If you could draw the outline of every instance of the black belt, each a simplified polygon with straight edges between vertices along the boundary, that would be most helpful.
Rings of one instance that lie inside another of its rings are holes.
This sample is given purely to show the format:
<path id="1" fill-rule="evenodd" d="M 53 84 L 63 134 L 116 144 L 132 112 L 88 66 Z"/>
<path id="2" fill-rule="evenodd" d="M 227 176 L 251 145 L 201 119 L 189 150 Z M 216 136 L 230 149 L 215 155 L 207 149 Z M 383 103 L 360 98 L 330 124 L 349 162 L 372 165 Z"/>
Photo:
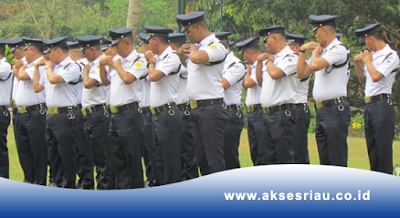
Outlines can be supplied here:
<path id="1" fill-rule="evenodd" d="M 346 102 L 346 97 L 338 97 L 333 99 L 322 101 L 316 101 L 315 104 L 317 109 L 321 109 L 327 107 L 331 107 L 329 106 L 341 104 L 344 102 Z"/>
<path id="2" fill-rule="evenodd" d="M 159 114 L 164 111 L 168 110 L 173 111 L 173 108 L 176 104 L 174 102 L 170 102 L 170 103 L 165 104 L 158 107 L 151 107 L 150 110 L 153 115 Z M 175 113 L 174 111 L 173 113 Z"/>
<path id="3" fill-rule="evenodd" d="M 229 111 L 240 111 L 240 105 L 228 105 L 227 108 Z"/>
<path id="4" fill-rule="evenodd" d="M 1 112 L 6 111 L 8 111 L 8 106 L 0 106 L 0 110 Z"/>
<path id="5" fill-rule="evenodd" d="M 262 107 L 264 113 L 268 114 L 272 114 L 279 111 L 284 111 L 296 108 L 297 107 L 293 104 L 282 104 L 284 105 L 280 105 L 269 107 Z"/>
<path id="6" fill-rule="evenodd" d="M 151 113 L 150 107 L 142 107 L 138 109 L 140 113 Z"/>
<path id="7" fill-rule="evenodd" d="M 81 109 L 83 115 L 86 116 L 91 114 L 97 111 L 103 111 L 108 112 L 107 109 L 107 108 L 106 104 L 100 104 L 98 105 L 92 106 L 84 108 Z"/>
<path id="8" fill-rule="evenodd" d="M 190 105 L 191 109 L 195 109 L 201 106 L 207 106 L 215 104 L 221 104 L 223 103 L 223 99 L 221 98 L 217 98 L 219 99 L 215 99 L 199 100 L 192 100 L 190 101 Z"/>
<path id="9" fill-rule="evenodd" d="M 364 100 L 366 104 L 373 103 L 380 100 L 386 100 L 391 101 L 391 95 L 386 93 L 382 94 L 380 94 L 373 96 L 368 96 L 364 97 Z"/>
<path id="10" fill-rule="evenodd" d="M 116 114 L 116 113 L 120 113 L 130 109 L 137 109 L 138 107 L 138 102 L 134 102 L 120 106 L 110 106 L 110 109 L 111 113 Z"/>
<path id="11" fill-rule="evenodd" d="M 295 108 L 303 108 L 308 107 L 307 103 L 297 103 L 299 104 L 295 104 Z"/>
<path id="12" fill-rule="evenodd" d="M 184 103 L 182 104 L 176 105 L 180 111 L 184 112 L 185 111 L 189 109 L 190 107 L 188 103 Z"/>
<path id="13" fill-rule="evenodd" d="M 67 107 L 47 107 L 47 113 L 51 115 L 55 115 L 63 113 L 72 113 L 73 115 L 73 111 L 77 108 L 74 106 L 69 106 Z"/>
<path id="14" fill-rule="evenodd" d="M 247 104 L 246 109 L 248 113 L 257 111 L 261 111 L 262 109 L 262 108 L 261 104 L 257 104 L 253 105 L 248 105 Z"/>
<path id="15" fill-rule="evenodd" d="M 41 103 L 39 104 L 38 104 L 30 106 L 19 106 L 17 107 L 18 113 L 23 114 L 29 113 L 35 111 L 40 111 L 41 114 L 45 114 L 46 112 L 46 107 L 45 103 Z"/>

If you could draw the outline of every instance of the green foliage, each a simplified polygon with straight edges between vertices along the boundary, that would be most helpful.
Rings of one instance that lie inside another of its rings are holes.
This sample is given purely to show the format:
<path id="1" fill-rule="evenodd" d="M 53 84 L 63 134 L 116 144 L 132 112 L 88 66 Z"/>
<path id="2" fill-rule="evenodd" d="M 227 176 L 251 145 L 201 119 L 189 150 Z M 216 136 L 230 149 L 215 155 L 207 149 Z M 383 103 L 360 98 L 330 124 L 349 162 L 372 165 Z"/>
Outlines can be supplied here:
<path id="1" fill-rule="evenodd" d="M 309 107 L 310 117 L 310 122 L 309 126 L 308 133 L 315 133 L 316 119 L 316 112 L 314 107 Z"/>

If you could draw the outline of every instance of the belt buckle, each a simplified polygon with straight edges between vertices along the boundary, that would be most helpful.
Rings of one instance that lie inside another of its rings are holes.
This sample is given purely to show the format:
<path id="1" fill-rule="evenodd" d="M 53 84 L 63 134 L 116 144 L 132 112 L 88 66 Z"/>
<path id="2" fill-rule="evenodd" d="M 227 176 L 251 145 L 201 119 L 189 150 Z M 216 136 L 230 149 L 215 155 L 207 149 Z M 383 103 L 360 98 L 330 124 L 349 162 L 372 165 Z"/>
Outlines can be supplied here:
<path id="1" fill-rule="evenodd" d="M 156 113 L 156 111 L 154 107 L 150 107 L 150 110 L 151 114 L 155 115 Z"/>
<path id="2" fill-rule="evenodd" d="M 190 104 L 191 109 L 195 109 L 199 107 L 198 106 L 197 102 L 198 101 L 192 100 L 191 99 Z"/>
<path id="3" fill-rule="evenodd" d="M 81 111 L 84 116 L 88 115 L 87 114 L 86 109 L 82 108 Z"/>
<path id="4" fill-rule="evenodd" d="M 27 110 L 26 107 L 17 107 L 18 112 L 22 114 L 27 113 L 29 112 Z"/>
<path id="5" fill-rule="evenodd" d="M 270 111 L 268 107 L 262 107 L 263 112 L 267 114 L 270 114 Z"/>
<path id="6" fill-rule="evenodd" d="M 370 96 L 365 96 L 364 99 L 365 103 L 369 104 L 370 102 L 371 104 L 372 100 Z"/>
<path id="7" fill-rule="evenodd" d="M 48 107 L 48 109 L 47 109 L 49 114 L 54 115 L 59 114 L 59 112 L 58 107 Z"/>
<path id="8" fill-rule="evenodd" d="M 316 102 L 316 106 L 318 109 L 322 109 L 324 106 L 323 102 L 322 101 L 318 101 Z"/>
<path id="9" fill-rule="evenodd" d="M 110 109 L 111 113 L 116 114 L 114 113 L 118 113 L 118 108 L 115 106 L 110 106 Z"/>

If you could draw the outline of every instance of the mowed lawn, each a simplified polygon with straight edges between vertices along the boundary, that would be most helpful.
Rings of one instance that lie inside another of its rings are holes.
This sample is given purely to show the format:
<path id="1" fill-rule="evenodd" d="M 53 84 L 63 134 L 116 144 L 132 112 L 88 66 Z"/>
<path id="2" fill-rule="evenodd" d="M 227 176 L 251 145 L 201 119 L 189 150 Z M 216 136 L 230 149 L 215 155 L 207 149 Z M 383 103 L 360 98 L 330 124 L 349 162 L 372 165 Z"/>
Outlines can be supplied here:
<path id="1" fill-rule="evenodd" d="M 370 169 L 365 139 L 363 138 L 358 138 L 348 137 L 349 153 L 349 159 L 348 163 L 349 167 L 353 168 L 364 169 L 369 170 Z M 23 181 L 23 173 L 19 163 L 19 161 L 14 139 L 13 128 L 9 128 L 8 139 L 8 143 L 10 163 L 10 179 L 18 181 Z M 250 156 L 247 134 L 247 130 L 243 129 L 241 137 L 241 142 L 239 150 L 240 154 L 240 161 L 242 167 L 246 167 L 253 166 Z M 318 152 L 314 134 L 309 134 L 309 149 L 311 164 L 319 164 Z M 400 166 L 400 141 L 394 141 L 393 150 L 394 148 L 394 165 L 399 164 Z"/>

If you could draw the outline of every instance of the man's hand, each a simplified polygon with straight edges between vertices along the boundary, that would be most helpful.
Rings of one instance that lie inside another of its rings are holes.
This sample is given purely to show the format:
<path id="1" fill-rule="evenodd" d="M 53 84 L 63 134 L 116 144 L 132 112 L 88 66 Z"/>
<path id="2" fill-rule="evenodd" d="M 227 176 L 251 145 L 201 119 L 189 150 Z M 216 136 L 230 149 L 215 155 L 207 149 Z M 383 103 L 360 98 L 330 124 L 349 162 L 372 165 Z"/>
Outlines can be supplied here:
<path id="1" fill-rule="evenodd" d="M 88 63 L 87 66 L 86 64 L 83 70 L 83 73 L 88 73 L 90 71 L 91 67 Z"/>
<path id="2" fill-rule="evenodd" d="M 186 54 L 190 54 L 191 48 L 190 44 L 183 44 L 178 51 L 178 54 L 181 55 Z"/>
<path id="3" fill-rule="evenodd" d="M 50 61 L 46 61 L 46 64 L 45 64 L 47 68 L 49 68 L 53 69 L 54 67 L 54 63 Z"/>
<path id="4" fill-rule="evenodd" d="M 38 66 L 44 66 L 46 64 L 47 60 L 43 58 L 41 59 L 37 62 L 36 63 L 35 65 Z"/>
<path id="5" fill-rule="evenodd" d="M 268 53 L 264 53 L 262 54 L 261 54 L 257 57 L 257 61 L 261 61 L 260 62 L 264 61 L 268 59 L 270 59 L 271 56 L 274 56 Z"/>
<path id="6" fill-rule="evenodd" d="M 155 63 L 156 61 L 156 59 L 154 57 L 154 53 L 151 51 L 146 51 L 145 53 L 145 57 L 148 62 L 152 62 Z"/>
<path id="7" fill-rule="evenodd" d="M 17 68 L 18 69 L 24 65 L 22 61 L 23 60 L 19 60 L 14 64 L 15 68 Z"/>
<path id="8" fill-rule="evenodd" d="M 308 51 L 309 50 L 313 50 L 319 46 L 319 43 L 315 42 L 316 41 L 313 41 L 309 42 L 305 44 L 300 47 L 300 50 Z"/>
<path id="9" fill-rule="evenodd" d="M 103 66 L 107 65 L 111 67 L 114 67 L 114 63 L 111 57 L 112 56 L 105 56 L 107 57 L 103 57 L 100 61 L 100 65 L 104 65 Z"/>
<path id="10" fill-rule="evenodd" d="M 368 63 L 372 61 L 372 54 L 367 50 L 365 50 L 362 54 L 362 59 L 364 63 Z"/>

